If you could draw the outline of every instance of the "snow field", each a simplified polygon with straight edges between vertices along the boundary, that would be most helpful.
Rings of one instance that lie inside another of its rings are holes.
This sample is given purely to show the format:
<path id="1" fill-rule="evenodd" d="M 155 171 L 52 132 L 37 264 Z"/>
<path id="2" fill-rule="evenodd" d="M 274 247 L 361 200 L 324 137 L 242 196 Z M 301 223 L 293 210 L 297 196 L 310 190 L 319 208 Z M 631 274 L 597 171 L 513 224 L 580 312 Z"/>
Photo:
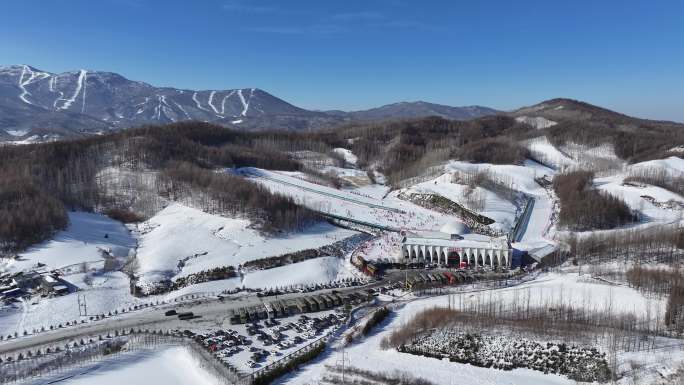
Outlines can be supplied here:
<path id="1" fill-rule="evenodd" d="M 170 346 L 159 350 L 146 350 L 130 352 L 111 358 L 105 358 L 96 363 L 73 369 L 70 375 L 57 374 L 26 382 L 27 385 L 41 385 L 53 383 L 58 383 L 66 385 L 88 385 L 92 384 L 105 385 L 118 385 L 122 384 L 137 385 L 219 385 L 220 381 L 201 367 L 201 363 L 185 348 L 177 346 Z"/>
<path id="2" fill-rule="evenodd" d="M 140 243 L 137 254 L 138 272 L 142 277 L 142 282 L 150 282 L 182 276 L 221 266 L 236 266 L 255 259 L 284 254 L 305 249 L 316 248 L 350 237 L 357 232 L 335 227 L 326 223 L 317 224 L 300 233 L 289 234 L 279 237 L 265 237 L 256 230 L 252 229 L 248 220 L 229 218 L 208 214 L 196 209 L 178 204 L 172 204 L 138 227 Z M 179 267 L 180 260 L 184 261 L 183 267 Z"/>
<path id="3" fill-rule="evenodd" d="M 50 270 L 81 263 L 99 261 L 103 260 L 102 251 L 107 251 L 119 259 L 125 259 L 134 251 L 136 244 L 135 239 L 124 225 L 99 214 L 80 212 L 68 212 L 70 224 L 66 230 L 58 232 L 52 239 L 34 246 L 19 254 L 19 258 L 15 260 L 2 260 L 0 267 L 0 272 L 16 272 L 29 270 L 36 267 L 39 262 L 46 265 L 45 269 Z"/>
<path id="4" fill-rule="evenodd" d="M 420 207 L 397 197 L 398 191 L 392 192 L 383 199 L 377 197 L 382 189 L 377 187 L 369 190 L 374 192 L 373 195 L 357 193 L 353 190 L 338 190 L 333 188 L 312 183 L 281 173 L 275 173 L 267 170 L 255 169 L 250 169 L 251 174 L 262 175 L 272 179 L 267 179 L 257 176 L 253 179 L 276 193 L 292 197 L 295 201 L 312 209 L 357 220 L 395 228 L 407 228 L 427 230 L 437 230 L 444 224 L 452 220 L 452 217 Z"/>
<path id="5" fill-rule="evenodd" d="M 560 170 L 577 165 L 577 162 L 559 150 L 554 145 L 550 143 L 547 137 L 543 136 L 529 140 L 523 143 L 535 157 L 558 170 Z"/>
<path id="6" fill-rule="evenodd" d="M 410 187 L 401 191 L 409 194 L 413 193 L 426 194 L 436 194 L 442 196 L 467 208 L 478 213 L 497 221 L 489 227 L 505 232 L 509 231 L 514 224 L 517 208 L 513 203 L 502 198 L 493 192 L 478 186 L 469 193 L 482 198 L 484 202 L 484 208 L 480 210 L 474 210 L 469 206 L 465 197 L 468 191 L 469 187 L 463 184 L 452 183 L 451 173 L 446 173 L 436 178 Z"/>

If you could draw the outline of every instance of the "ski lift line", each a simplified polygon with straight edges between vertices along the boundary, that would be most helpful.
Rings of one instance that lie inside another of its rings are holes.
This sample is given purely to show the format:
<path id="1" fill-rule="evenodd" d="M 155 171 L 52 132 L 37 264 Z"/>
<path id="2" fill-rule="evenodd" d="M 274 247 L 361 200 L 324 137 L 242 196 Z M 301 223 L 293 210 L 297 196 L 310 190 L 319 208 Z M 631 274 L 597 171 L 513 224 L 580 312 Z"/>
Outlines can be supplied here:
<path id="1" fill-rule="evenodd" d="M 299 185 L 276 178 L 275 178 L 261 174 L 250 173 L 250 175 L 258 177 L 265 179 L 299 188 L 308 191 L 322 195 L 328 196 L 339 199 L 348 201 L 357 204 L 373 208 L 376 208 L 397 213 L 404 214 L 404 211 L 396 208 L 365 202 L 341 195 L 334 194 Z"/>

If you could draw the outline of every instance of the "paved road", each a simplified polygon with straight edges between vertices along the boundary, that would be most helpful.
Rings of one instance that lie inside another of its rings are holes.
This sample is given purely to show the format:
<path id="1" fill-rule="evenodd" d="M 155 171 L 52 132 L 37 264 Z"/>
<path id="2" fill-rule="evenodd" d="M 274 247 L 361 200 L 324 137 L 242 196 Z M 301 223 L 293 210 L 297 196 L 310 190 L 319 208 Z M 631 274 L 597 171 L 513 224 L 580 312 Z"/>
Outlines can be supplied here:
<path id="1" fill-rule="evenodd" d="M 210 298 L 201 299 L 191 302 L 166 304 L 115 316 L 106 319 L 50 331 L 43 332 L 0 342 L 0 355 L 13 354 L 51 344 L 63 344 L 70 340 L 77 340 L 125 329 L 138 328 L 155 330 L 184 329 L 191 327 L 199 327 L 216 328 L 224 325 L 233 309 L 258 305 L 268 301 L 290 299 L 327 293 L 334 290 L 340 293 L 362 291 L 404 281 L 406 276 L 412 276 L 425 272 L 423 269 L 412 270 L 392 270 L 381 280 L 362 286 L 332 289 L 325 289 L 307 293 L 290 293 L 277 296 L 259 297 L 255 294 L 242 295 L 241 297 L 218 299 Z M 165 310 L 175 309 L 179 312 L 191 312 L 200 317 L 189 321 L 182 321 L 174 316 L 164 316 Z"/>
<path id="2" fill-rule="evenodd" d="M 0 342 L 0 355 L 17 352 L 52 343 L 64 343 L 65 341 L 83 338 L 95 335 L 106 334 L 111 331 L 136 328 L 163 329 L 185 329 L 190 325 L 216 327 L 222 325 L 233 309 L 258 305 L 266 301 L 297 298 L 301 297 L 326 293 L 336 289 L 340 293 L 370 289 L 387 284 L 389 280 L 374 282 L 370 285 L 335 289 L 326 289 L 308 293 L 291 293 L 282 295 L 259 298 L 254 294 L 237 298 L 226 298 L 222 301 L 215 299 L 201 299 L 194 302 L 178 304 L 166 304 L 129 313 L 122 314 L 101 320 L 21 337 Z M 166 317 L 163 312 L 170 309 L 186 312 L 191 312 L 202 317 L 187 321 L 181 321 L 172 316 Z"/>

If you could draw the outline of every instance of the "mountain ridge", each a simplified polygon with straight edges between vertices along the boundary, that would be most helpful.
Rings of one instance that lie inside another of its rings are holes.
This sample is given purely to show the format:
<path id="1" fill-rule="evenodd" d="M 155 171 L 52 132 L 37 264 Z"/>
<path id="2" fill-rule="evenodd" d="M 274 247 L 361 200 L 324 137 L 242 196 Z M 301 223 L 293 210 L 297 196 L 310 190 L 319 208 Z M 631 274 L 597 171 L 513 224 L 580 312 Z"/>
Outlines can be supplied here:
<path id="1" fill-rule="evenodd" d="M 143 81 L 131 80 L 115 72 L 80 69 L 56 73 L 48 72 L 26 64 L 0 66 L 0 136 L 0 140 L 36 140 L 93 134 L 150 124 L 161 124 L 190 120 L 204 121 L 249 130 L 312 130 L 336 125 L 351 121 L 396 118 L 411 118 L 435 115 L 453 119 L 469 119 L 497 112 L 487 107 L 453 107 L 421 102 L 403 102 L 361 111 L 313 111 L 298 107 L 259 88 L 189 90 L 170 87 L 157 87 Z"/>

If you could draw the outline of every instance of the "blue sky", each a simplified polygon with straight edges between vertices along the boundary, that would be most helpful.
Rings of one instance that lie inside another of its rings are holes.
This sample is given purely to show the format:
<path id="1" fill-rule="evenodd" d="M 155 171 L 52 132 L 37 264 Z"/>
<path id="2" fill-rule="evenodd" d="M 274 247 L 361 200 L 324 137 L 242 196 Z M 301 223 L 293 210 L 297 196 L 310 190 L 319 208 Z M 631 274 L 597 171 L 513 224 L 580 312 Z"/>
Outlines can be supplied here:
<path id="1" fill-rule="evenodd" d="M 362 109 L 393 102 L 421 100 L 452 105 L 480 104 L 502 109 L 511 109 L 555 97 L 568 97 L 583 100 L 636 116 L 684 121 L 684 0 L 643 1 L 613 0 L 575 1 L 441 1 L 377 0 L 315 1 L 205 0 L 201 1 L 101 0 L 39 0 L 31 1 L 4 1 L 0 18 L 0 64 L 28 64 L 53 72 L 83 68 L 117 72 L 127 77 L 159 85 L 198 89 L 259 87 L 297 105 L 312 109 Z"/>

